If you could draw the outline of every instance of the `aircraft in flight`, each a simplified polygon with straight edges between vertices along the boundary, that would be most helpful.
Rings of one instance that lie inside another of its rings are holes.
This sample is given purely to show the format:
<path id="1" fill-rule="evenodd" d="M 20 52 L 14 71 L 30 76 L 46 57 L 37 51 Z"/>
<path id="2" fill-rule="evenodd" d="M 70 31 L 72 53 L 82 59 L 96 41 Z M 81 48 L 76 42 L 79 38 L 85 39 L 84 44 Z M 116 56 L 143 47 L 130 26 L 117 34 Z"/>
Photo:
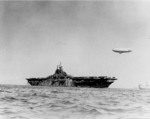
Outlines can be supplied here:
<path id="1" fill-rule="evenodd" d="M 132 50 L 131 49 L 119 48 L 115 48 L 117 49 L 112 49 L 113 52 L 119 53 L 119 54 L 132 52 Z"/>

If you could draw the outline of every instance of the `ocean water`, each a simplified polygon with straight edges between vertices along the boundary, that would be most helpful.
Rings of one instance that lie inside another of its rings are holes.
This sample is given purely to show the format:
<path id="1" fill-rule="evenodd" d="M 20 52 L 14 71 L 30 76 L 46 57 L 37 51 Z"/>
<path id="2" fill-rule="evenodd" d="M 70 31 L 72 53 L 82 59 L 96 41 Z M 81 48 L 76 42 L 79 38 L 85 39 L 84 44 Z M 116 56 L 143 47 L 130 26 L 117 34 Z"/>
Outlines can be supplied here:
<path id="1" fill-rule="evenodd" d="M 96 88 L 86 88 L 64 87 L 39 87 L 27 86 L 5 85 L 0 85 L 0 119 L 150 119 L 150 90 L 127 89 L 118 89 L 108 88 L 104 89 Z"/>

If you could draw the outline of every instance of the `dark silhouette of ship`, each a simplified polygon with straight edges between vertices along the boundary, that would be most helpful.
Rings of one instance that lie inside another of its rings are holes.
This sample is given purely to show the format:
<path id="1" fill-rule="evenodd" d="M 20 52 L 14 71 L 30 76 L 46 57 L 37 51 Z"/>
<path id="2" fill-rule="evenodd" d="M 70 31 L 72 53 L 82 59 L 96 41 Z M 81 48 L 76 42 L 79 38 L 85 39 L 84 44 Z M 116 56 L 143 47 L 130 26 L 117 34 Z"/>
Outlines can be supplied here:
<path id="1" fill-rule="evenodd" d="M 54 74 L 44 78 L 27 78 L 28 83 L 33 86 L 47 86 L 64 87 L 85 87 L 102 88 L 107 88 L 116 80 L 118 80 L 114 77 L 101 76 L 95 77 L 97 76 L 80 77 L 76 77 L 69 75 L 64 71 L 63 70 L 62 66 L 60 65 L 62 64 L 58 65 L 56 70 Z"/>

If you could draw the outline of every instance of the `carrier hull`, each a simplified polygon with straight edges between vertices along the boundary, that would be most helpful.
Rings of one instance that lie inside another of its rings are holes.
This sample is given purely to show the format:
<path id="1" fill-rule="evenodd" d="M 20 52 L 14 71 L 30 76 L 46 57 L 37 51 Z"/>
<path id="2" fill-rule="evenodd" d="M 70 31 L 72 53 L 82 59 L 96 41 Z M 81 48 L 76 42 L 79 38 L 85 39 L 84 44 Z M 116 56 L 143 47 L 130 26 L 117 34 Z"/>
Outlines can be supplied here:
<path id="1" fill-rule="evenodd" d="M 92 76 L 84 77 L 86 76 L 79 77 L 75 77 L 68 75 L 67 74 L 67 73 L 63 71 L 62 66 L 58 66 L 54 74 L 49 76 L 45 78 L 27 78 L 28 83 L 33 86 L 44 86 L 61 87 L 85 87 L 102 88 L 107 88 L 116 80 L 118 80 L 114 77 L 101 76 L 95 77 L 97 76 Z"/>

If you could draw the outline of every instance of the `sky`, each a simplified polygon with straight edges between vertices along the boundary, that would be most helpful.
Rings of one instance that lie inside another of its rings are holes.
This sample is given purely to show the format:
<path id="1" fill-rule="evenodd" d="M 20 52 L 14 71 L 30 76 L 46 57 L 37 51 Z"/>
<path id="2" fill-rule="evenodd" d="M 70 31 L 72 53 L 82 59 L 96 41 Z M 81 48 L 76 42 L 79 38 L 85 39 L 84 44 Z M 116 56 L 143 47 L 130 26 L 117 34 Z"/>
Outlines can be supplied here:
<path id="1" fill-rule="evenodd" d="M 144 83 L 150 80 L 150 1 L 0 1 L 0 84 L 11 84 L 26 85 L 27 83 L 26 78 L 35 77 L 46 77 L 53 74 L 57 66 L 61 61 L 64 71 L 73 76 L 104 76 L 115 77 L 118 79 L 109 87 L 114 88 L 136 88 L 140 83 Z M 131 53 L 120 54 L 112 52 L 112 48 L 129 48 L 133 50 Z"/>

